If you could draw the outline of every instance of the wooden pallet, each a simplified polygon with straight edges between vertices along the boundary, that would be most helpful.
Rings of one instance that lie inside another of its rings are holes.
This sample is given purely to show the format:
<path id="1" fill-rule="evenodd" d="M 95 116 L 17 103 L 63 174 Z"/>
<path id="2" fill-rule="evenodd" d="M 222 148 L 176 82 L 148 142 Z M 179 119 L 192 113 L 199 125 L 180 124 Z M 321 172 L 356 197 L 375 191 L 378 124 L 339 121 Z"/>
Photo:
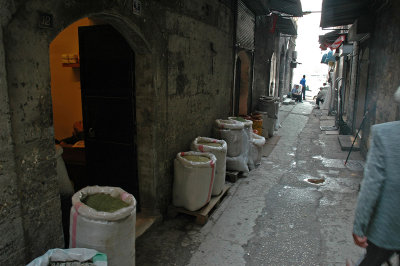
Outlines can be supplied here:
<path id="1" fill-rule="evenodd" d="M 219 205 L 227 194 L 227 193 L 232 185 L 230 184 L 225 184 L 223 189 L 220 195 L 212 197 L 209 203 L 198 211 L 189 211 L 185 209 L 180 207 L 170 206 L 168 210 L 168 215 L 171 217 L 175 217 L 178 213 L 182 213 L 197 217 L 196 218 L 196 223 L 200 225 L 203 225 L 207 223 L 208 219 L 212 213 Z"/>
<path id="2" fill-rule="evenodd" d="M 227 169 L 226 174 L 226 181 L 233 183 L 234 183 L 238 180 L 239 176 L 239 172 L 237 171 L 228 171 Z"/>
<path id="3" fill-rule="evenodd" d="M 234 183 L 240 178 L 245 178 L 249 175 L 247 173 L 247 175 L 242 172 L 234 171 L 230 171 L 226 170 L 226 181 L 231 182 L 229 183 Z"/>

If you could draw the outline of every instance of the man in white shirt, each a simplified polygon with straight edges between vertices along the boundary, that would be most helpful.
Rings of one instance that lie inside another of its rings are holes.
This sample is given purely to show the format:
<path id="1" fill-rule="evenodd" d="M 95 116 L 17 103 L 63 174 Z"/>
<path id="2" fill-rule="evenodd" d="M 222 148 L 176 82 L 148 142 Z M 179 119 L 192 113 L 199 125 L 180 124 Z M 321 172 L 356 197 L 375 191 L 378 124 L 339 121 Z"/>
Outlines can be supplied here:
<path id="1" fill-rule="evenodd" d="M 324 100 L 326 96 L 326 90 L 323 89 L 323 87 L 320 87 L 320 90 L 316 96 L 315 95 L 317 107 L 315 108 L 319 109 L 320 109 L 320 108 L 319 104 L 324 102 Z"/>

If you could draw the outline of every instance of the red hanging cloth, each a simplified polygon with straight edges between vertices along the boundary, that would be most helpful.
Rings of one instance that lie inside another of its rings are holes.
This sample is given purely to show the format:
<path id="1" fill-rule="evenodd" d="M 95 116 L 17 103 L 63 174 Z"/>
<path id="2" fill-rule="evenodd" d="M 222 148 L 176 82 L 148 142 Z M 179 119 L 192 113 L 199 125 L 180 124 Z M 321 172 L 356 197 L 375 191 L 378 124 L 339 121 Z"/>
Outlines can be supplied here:
<path id="1" fill-rule="evenodd" d="M 344 43 L 346 36 L 344 35 L 339 36 L 337 39 L 336 39 L 334 43 L 333 43 L 328 47 L 332 50 L 337 49 L 342 43 L 343 41 Z"/>

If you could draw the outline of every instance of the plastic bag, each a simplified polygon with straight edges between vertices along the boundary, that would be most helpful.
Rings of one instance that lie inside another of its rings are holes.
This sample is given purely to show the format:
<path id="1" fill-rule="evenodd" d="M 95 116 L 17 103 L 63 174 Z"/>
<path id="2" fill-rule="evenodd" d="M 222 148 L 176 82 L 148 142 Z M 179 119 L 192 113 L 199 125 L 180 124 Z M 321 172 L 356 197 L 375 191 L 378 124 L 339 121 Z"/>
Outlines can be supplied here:
<path id="1" fill-rule="evenodd" d="M 210 200 L 212 193 L 215 174 L 215 165 L 217 161 L 215 156 L 211 153 L 206 153 L 190 151 L 188 152 L 184 152 L 178 153 L 176 158 L 174 161 L 174 171 L 173 194 L 173 206 L 182 207 L 190 211 L 194 211 L 199 209 L 206 205 Z M 192 156 L 204 156 L 209 158 L 210 160 L 206 162 L 197 162 L 189 161 L 183 157 L 187 155 Z"/>
<path id="2" fill-rule="evenodd" d="M 80 189 L 72 198 L 72 205 L 70 216 L 70 248 L 91 248 L 107 254 L 109 265 L 135 265 L 135 234 L 136 212 L 136 200 L 132 195 L 117 187 L 108 187 L 93 186 Z M 83 198 L 89 194 L 105 193 L 114 197 L 118 197 L 130 205 L 113 212 L 101 212 L 91 208 L 82 202 Z"/>
<path id="3" fill-rule="evenodd" d="M 208 152 L 213 153 L 217 160 L 216 163 L 215 175 L 212 193 L 213 196 L 219 195 L 222 191 L 225 183 L 226 171 L 226 163 L 227 145 L 224 140 L 219 140 L 211 138 L 202 137 L 198 137 L 191 143 L 191 148 L 193 151 Z M 202 143 L 218 143 L 222 145 L 218 147 L 209 146 Z"/>
<path id="4" fill-rule="evenodd" d="M 251 140 L 252 138 L 253 129 L 252 131 L 253 121 L 245 119 L 242 119 L 245 121 L 240 121 L 238 122 L 242 122 L 244 125 L 244 129 L 248 139 Z M 230 120 L 238 121 L 239 120 L 235 120 L 238 118 L 236 117 L 228 117 L 229 121 Z"/>
<path id="5" fill-rule="evenodd" d="M 217 139 L 221 139 L 226 141 L 227 145 L 227 156 L 231 157 L 235 157 L 240 155 L 243 151 L 244 147 L 243 146 L 243 141 L 244 123 L 234 120 L 224 120 L 218 119 L 214 122 L 216 123 L 215 132 L 214 134 Z"/>
<path id="6" fill-rule="evenodd" d="M 107 266 L 107 258 L 106 254 L 101 253 L 93 249 L 79 248 L 74 248 L 70 249 L 52 249 L 48 250 L 45 254 L 35 259 L 26 266 L 48 266 L 52 262 L 73 262 L 77 261 L 80 262 L 84 262 L 91 261 L 94 265 L 99 266 Z"/>
<path id="7" fill-rule="evenodd" d="M 253 138 L 251 142 L 250 141 L 249 161 L 249 166 L 250 170 L 254 169 L 255 167 L 261 163 L 261 159 L 262 155 L 263 147 L 265 143 L 265 138 L 254 133 L 251 134 L 253 134 Z"/>
<path id="8" fill-rule="evenodd" d="M 241 172 L 245 174 L 249 173 L 248 162 L 248 158 L 246 157 L 242 154 L 242 155 L 235 157 L 227 157 L 226 160 L 226 169 L 229 170 L 233 171 L 237 171 Z"/>
<path id="9" fill-rule="evenodd" d="M 274 132 L 276 121 L 276 119 L 274 118 L 269 117 L 269 114 L 258 111 L 255 112 L 261 113 L 263 121 L 262 128 L 262 136 L 266 138 L 269 138 L 274 136 Z"/>

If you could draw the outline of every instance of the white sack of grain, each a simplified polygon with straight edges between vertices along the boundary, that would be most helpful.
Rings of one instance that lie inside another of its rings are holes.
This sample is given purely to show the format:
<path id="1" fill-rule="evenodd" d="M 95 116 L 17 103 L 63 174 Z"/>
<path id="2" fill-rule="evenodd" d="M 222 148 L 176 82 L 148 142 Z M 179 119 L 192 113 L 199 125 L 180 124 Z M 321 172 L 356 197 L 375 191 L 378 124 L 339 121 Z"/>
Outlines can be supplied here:
<path id="1" fill-rule="evenodd" d="M 244 123 L 234 120 L 227 120 L 217 119 L 215 122 L 214 134 L 216 139 L 221 139 L 226 141 L 227 145 L 227 156 L 234 157 L 238 156 L 243 153 L 245 148 L 243 145 L 243 138 L 245 133 L 244 130 Z"/>
<path id="2" fill-rule="evenodd" d="M 204 152 L 208 152 L 213 153 L 217 160 L 216 163 L 215 175 L 212 193 L 212 197 L 218 195 L 222 192 L 225 182 L 226 172 L 226 165 L 227 145 L 224 140 L 219 140 L 211 138 L 203 137 L 198 137 L 191 143 L 191 149 L 194 151 Z"/>
<path id="3" fill-rule="evenodd" d="M 135 234 L 136 212 L 136 201 L 133 196 L 122 189 L 117 187 L 95 186 L 90 186 L 82 189 L 74 194 L 72 198 L 72 205 L 70 216 L 70 248 L 90 248 L 106 254 L 108 259 L 108 265 L 129 266 L 135 265 Z M 115 198 L 119 198 L 124 202 L 129 205 L 113 212 L 98 211 L 83 203 L 84 199 L 89 195 L 98 194 L 101 193 L 108 194 Z"/>
<path id="4" fill-rule="evenodd" d="M 263 147 L 266 141 L 265 138 L 254 133 L 251 134 L 253 134 L 251 143 L 250 141 L 249 161 L 249 166 L 250 170 L 254 169 L 255 167 L 261 163 L 261 159 L 262 155 Z"/>
<path id="5" fill-rule="evenodd" d="M 211 153 L 203 152 L 205 153 L 190 151 L 188 152 L 184 152 L 178 153 L 174 162 L 173 200 L 173 205 L 177 207 L 182 207 L 190 211 L 195 211 L 206 205 L 210 200 L 212 193 L 215 174 L 215 167 L 217 160 L 215 156 Z M 206 157 L 204 161 L 196 160 L 201 157 Z"/>
<path id="6" fill-rule="evenodd" d="M 242 173 L 242 175 L 246 175 L 249 173 L 248 162 L 247 163 L 248 159 L 249 158 L 245 157 L 243 154 L 235 157 L 227 157 L 226 160 L 226 169 L 232 171 L 237 171 Z"/>

